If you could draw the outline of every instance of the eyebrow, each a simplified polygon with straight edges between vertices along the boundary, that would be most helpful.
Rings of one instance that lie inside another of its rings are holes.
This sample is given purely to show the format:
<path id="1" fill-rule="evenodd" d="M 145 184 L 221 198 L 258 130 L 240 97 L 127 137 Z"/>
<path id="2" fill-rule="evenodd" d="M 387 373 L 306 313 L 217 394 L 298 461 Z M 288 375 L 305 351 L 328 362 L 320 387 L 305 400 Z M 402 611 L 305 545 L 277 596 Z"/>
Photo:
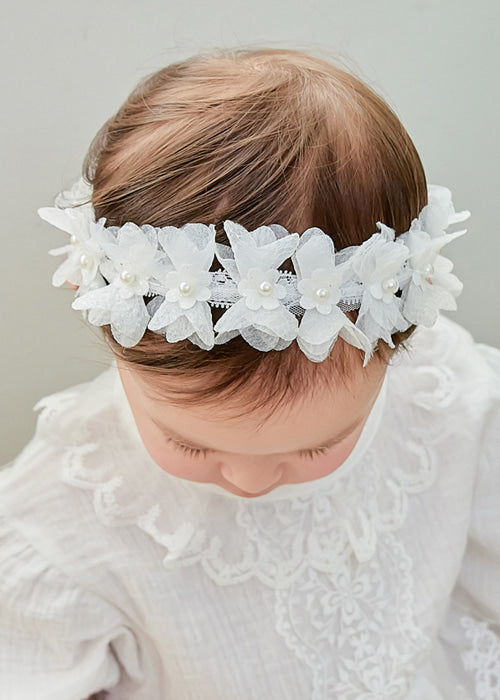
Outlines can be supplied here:
<path id="1" fill-rule="evenodd" d="M 191 447 L 209 452 L 224 452 L 219 450 L 194 442 L 188 438 L 183 436 L 173 429 L 160 423 L 153 416 L 149 416 L 152 421 L 161 431 L 166 437 L 173 438 L 186 446 Z M 364 417 L 360 417 L 338 434 L 330 438 L 318 445 L 306 447 L 290 452 L 283 454 L 297 454 L 304 451 L 324 448 L 328 448 L 340 442 L 346 437 L 363 422 Z"/>

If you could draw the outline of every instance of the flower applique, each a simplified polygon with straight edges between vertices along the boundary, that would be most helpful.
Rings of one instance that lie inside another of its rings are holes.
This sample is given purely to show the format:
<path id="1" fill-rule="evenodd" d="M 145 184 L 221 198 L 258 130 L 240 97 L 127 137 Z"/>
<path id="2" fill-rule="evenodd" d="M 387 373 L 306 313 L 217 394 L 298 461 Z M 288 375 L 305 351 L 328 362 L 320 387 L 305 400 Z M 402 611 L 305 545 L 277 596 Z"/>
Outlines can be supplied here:
<path id="1" fill-rule="evenodd" d="M 64 208 L 78 206 L 91 203 L 93 191 L 93 187 L 82 176 L 78 180 L 73 183 L 69 190 L 63 190 L 56 196 L 54 201 L 55 207 L 62 209 Z M 93 211 L 91 217 L 95 221 Z"/>
<path id="2" fill-rule="evenodd" d="M 89 321 L 96 326 L 110 324 L 113 336 L 124 348 L 136 345 L 143 336 L 150 318 L 143 297 L 149 293 L 151 279 L 155 279 L 160 270 L 160 255 L 157 244 L 157 236 L 154 227 L 146 225 L 141 227 L 129 222 L 119 229 L 115 227 L 106 228 L 102 227 L 95 231 L 95 235 L 107 257 L 100 265 L 100 270 L 109 283 L 106 287 L 91 291 L 75 299 L 72 305 L 74 309 L 89 310 Z"/>
<path id="3" fill-rule="evenodd" d="M 300 348 L 314 361 L 321 362 L 328 356 L 338 336 L 355 346 L 368 352 L 370 351 L 370 342 L 364 333 L 353 324 L 348 317 L 337 305 L 341 298 L 341 285 L 350 266 L 348 261 L 335 267 L 335 254 L 333 240 L 318 228 L 313 227 L 303 233 L 292 259 L 297 275 L 297 290 L 301 293 L 300 304 L 305 310 L 298 329 L 297 342 Z M 320 260 L 322 267 L 317 267 Z"/>
<path id="4" fill-rule="evenodd" d="M 454 264 L 447 258 L 440 255 L 440 251 L 445 245 L 466 233 L 466 229 L 446 234 L 445 229 L 450 225 L 467 219 L 471 214 L 468 210 L 456 213 L 452 203 L 450 189 L 442 187 L 429 186 L 429 202 L 417 218 L 413 220 L 409 231 L 401 236 L 409 250 L 408 267 L 411 272 L 411 282 L 402 293 L 403 313 L 410 323 L 423 325 L 429 327 L 435 323 L 440 309 L 449 310 L 457 310 L 456 297 L 462 292 L 463 284 L 454 274 L 450 274 Z"/>
<path id="5" fill-rule="evenodd" d="M 350 260 L 352 269 L 364 288 L 356 326 L 371 339 L 382 339 L 391 347 L 395 347 L 391 337 L 394 332 L 406 330 L 410 324 L 402 315 L 402 300 L 396 293 L 406 283 L 408 276 L 405 265 L 409 250 L 404 244 L 395 240 L 395 231 L 382 223 L 376 222 L 381 233 L 375 233 L 359 247 Z"/>
<path id="6" fill-rule="evenodd" d="M 464 210 L 460 212 L 456 212 L 453 204 L 451 191 L 446 187 L 438 185 L 429 184 L 427 188 L 428 192 L 428 204 L 423 208 L 418 217 L 422 229 L 426 231 L 433 238 L 443 234 L 445 229 L 449 226 L 456 223 L 464 221 L 470 217 L 470 211 Z"/>
<path id="7" fill-rule="evenodd" d="M 436 322 L 439 309 L 450 310 L 457 310 L 455 298 L 462 292 L 463 284 L 455 275 L 451 274 L 453 267 L 451 260 L 440 255 L 439 252 L 443 246 L 465 233 L 465 230 L 443 235 L 433 239 L 424 231 L 418 228 L 418 224 L 413 224 L 406 238 L 406 244 L 410 250 L 409 257 L 409 267 L 412 273 L 412 282 L 404 291 L 402 297 L 404 315 L 409 322 L 415 324 L 421 324 L 428 327 Z"/>
<path id="8" fill-rule="evenodd" d="M 49 254 L 56 256 L 61 255 L 67 256 L 63 263 L 55 270 L 52 279 L 52 285 L 59 287 L 67 281 L 71 284 L 79 287 L 78 296 L 105 285 L 105 281 L 99 271 L 99 265 L 104 258 L 104 254 L 94 233 L 101 227 L 101 223 L 95 223 L 93 216 L 93 210 L 91 204 L 82 204 L 84 205 L 60 209 L 53 207 L 45 207 L 38 210 L 40 217 L 49 223 L 71 235 L 70 243 L 58 248 L 50 250 Z"/>
<path id="9" fill-rule="evenodd" d="M 283 305 L 287 290 L 285 284 L 280 283 L 279 265 L 293 254 L 300 238 L 297 233 L 289 234 L 285 228 L 278 225 L 262 226 L 252 231 L 248 231 L 242 226 L 226 219 L 224 226 L 231 247 L 216 243 L 216 256 L 231 277 L 236 282 L 241 298 L 227 310 L 214 326 L 214 330 L 218 333 L 215 343 L 224 343 L 239 334 L 256 349 L 263 351 L 285 349 L 297 336 L 298 323 L 297 318 Z"/>
<path id="10" fill-rule="evenodd" d="M 208 351 L 214 344 L 214 336 L 212 318 L 209 304 L 211 276 L 209 271 L 214 257 L 215 247 L 215 228 L 213 224 L 207 226 L 200 223 L 185 224 L 182 228 L 168 227 L 162 228 L 158 234 L 158 240 L 166 255 L 162 262 L 158 278 L 164 289 L 163 296 L 155 297 L 147 306 L 152 316 L 147 328 L 151 330 L 163 332 L 168 342 L 175 342 L 187 338 Z"/>

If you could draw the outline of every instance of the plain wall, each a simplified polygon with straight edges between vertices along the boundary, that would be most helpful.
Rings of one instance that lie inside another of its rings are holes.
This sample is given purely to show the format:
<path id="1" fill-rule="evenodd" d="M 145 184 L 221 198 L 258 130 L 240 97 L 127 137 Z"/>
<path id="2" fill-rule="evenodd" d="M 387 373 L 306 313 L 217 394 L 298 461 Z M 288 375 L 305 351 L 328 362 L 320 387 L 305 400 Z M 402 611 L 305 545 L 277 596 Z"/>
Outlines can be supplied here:
<path id="1" fill-rule="evenodd" d="M 429 182 L 449 186 L 457 210 L 471 209 L 467 234 L 450 245 L 444 253 L 455 261 L 455 272 L 465 284 L 458 310 L 448 315 L 471 331 L 478 341 L 500 346 L 498 291 L 500 244 L 497 211 L 500 151 L 498 134 L 500 53 L 498 48 L 499 2 L 482 0 L 471 3 L 461 0 L 334 0 L 237 3 L 221 0 L 204 3 L 151 0 L 87 0 L 81 4 L 55 0 L 14 2 L 4 0 L 0 9 L 3 31 L 0 47 L 3 74 L 1 223 L 2 416 L 1 464 L 15 456 L 31 436 L 37 415 L 31 409 L 39 398 L 95 376 L 110 362 L 97 329 L 86 326 L 79 312 L 70 309 L 73 291 L 51 287 L 51 275 L 63 258 L 49 257 L 47 250 L 67 243 L 67 236 L 38 219 L 36 208 L 52 205 L 54 195 L 79 177 L 82 159 L 95 132 L 118 107 L 141 77 L 171 62 L 212 47 L 263 46 L 294 47 L 337 56 L 386 99 L 404 123 L 421 156 Z"/>

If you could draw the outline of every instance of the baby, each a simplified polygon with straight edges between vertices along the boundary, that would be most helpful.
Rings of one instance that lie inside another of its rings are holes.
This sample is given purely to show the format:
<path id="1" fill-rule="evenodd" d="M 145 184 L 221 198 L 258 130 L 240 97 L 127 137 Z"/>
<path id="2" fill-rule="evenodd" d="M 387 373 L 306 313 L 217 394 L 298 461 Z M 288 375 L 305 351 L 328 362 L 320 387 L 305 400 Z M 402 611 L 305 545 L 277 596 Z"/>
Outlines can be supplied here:
<path id="1" fill-rule="evenodd" d="M 293 49 L 214 50 L 171 65 L 144 79 L 99 131 L 88 152 L 81 180 L 38 213 L 71 236 L 69 244 L 50 252 L 65 255 L 52 280 L 76 290 L 72 306 L 102 331 L 112 357 L 109 368 L 93 380 L 42 399 L 35 436 L 12 464 L 0 473 L 0 696 L 11 699 L 78 700 L 92 696 L 132 700 L 362 700 L 500 699 L 500 464 L 500 350 L 476 343 L 467 331 L 439 313 L 454 308 L 462 286 L 442 248 L 466 231 L 446 231 L 470 214 L 456 211 L 448 188 L 427 184 L 422 164 L 409 135 L 388 105 L 356 76 L 325 60 Z"/>

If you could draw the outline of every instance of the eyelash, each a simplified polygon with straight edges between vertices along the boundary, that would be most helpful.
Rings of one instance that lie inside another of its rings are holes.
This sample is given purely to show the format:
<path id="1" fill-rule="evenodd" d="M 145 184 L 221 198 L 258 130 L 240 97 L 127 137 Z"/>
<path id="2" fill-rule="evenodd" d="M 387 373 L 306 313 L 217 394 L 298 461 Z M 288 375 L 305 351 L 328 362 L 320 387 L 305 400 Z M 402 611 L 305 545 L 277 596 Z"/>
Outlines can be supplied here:
<path id="1" fill-rule="evenodd" d="M 209 451 L 205 448 L 195 448 L 176 442 L 170 438 L 167 438 L 167 442 L 172 444 L 174 448 L 178 449 L 187 454 L 193 457 L 200 457 L 202 454 L 205 458 Z M 322 455 L 328 453 L 328 448 L 314 448 L 316 449 L 301 450 L 300 455 L 305 457 L 312 458 L 318 455 Z"/>

